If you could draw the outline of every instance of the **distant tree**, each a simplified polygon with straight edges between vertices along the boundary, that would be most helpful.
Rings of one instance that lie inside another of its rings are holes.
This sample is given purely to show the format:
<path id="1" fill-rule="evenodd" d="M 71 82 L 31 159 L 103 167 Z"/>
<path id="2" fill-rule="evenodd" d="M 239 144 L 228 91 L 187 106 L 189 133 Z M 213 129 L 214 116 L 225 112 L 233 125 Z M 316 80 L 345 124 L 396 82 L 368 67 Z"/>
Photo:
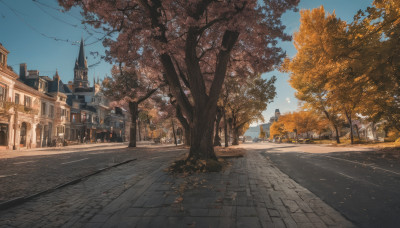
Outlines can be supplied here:
<path id="1" fill-rule="evenodd" d="M 118 102 L 119 104 L 128 106 L 130 112 L 131 120 L 129 147 L 136 147 L 136 123 L 138 115 L 138 105 L 147 99 L 157 91 L 160 85 L 154 83 L 149 80 L 147 76 L 142 74 L 138 74 L 135 68 L 124 66 L 123 67 L 122 63 L 118 66 L 114 66 L 111 71 L 112 77 L 107 77 L 103 80 L 102 87 L 104 95 L 114 101 Z"/>
<path id="2" fill-rule="evenodd" d="M 278 121 L 273 122 L 271 126 L 270 127 L 270 137 L 271 139 L 275 139 L 277 137 L 281 138 L 280 139 L 280 141 L 283 137 L 287 136 L 288 132 L 283 123 L 278 120 Z"/>
<path id="3" fill-rule="evenodd" d="M 225 109 L 232 120 L 233 140 L 232 145 L 239 145 L 239 135 L 244 132 L 251 122 L 258 120 L 263 120 L 262 112 L 266 109 L 268 104 L 273 100 L 276 95 L 274 84 L 276 80 L 275 76 L 268 80 L 260 78 L 260 75 L 254 75 L 245 79 L 245 84 L 235 78 L 228 77 L 224 88 L 226 91 L 223 95 L 227 101 Z"/>
<path id="4" fill-rule="evenodd" d="M 263 128 L 264 127 L 260 125 L 260 129 L 259 138 L 261 139 L 265 139 L 266 135 L 266 133 Z"/>
<path id="5" fill-rule="evenodd" d="M 323 128 L 320 124 L 327 124 L 323 120 L 322 122 L 319 116 L 314 113 L 310 111 L 301 111 L 297 112 L 294 112 L 282 114 L 279 119 L 276 123 L 272 128 L 271 136 L 273 137 L 277 135 L 282 137 L 286 135 L 291 132 L 295 133 L 297 139 L 297 135 L 302 134 L 306 134 L 306 138 L 310 138 L 309 133 L 314 132 L 320 132 Z"/>

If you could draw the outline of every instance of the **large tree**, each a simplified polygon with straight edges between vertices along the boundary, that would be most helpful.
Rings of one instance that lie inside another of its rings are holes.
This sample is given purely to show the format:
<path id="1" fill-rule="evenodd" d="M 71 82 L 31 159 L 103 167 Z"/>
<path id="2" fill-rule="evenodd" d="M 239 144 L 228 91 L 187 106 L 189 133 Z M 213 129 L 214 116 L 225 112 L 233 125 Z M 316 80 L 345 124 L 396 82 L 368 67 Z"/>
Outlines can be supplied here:
<path id="1" fill-rule="evenodd" d="M 136 147 L 136 123 L 138 116 L 138 106 L 152 95 L 159 89 L 158 85 L 153 83 L 148 79 L 147 75 L 142 75 L 136 71 L 136 69 L 131 67 L 123 66 L 120 63 L 119 66 L 114 66 L 111 72 L 112 76 L 104 79 L 102 84 L 103 88 L 103 92 L 105 96 L 109 98 L 110 100 L 118 102 L 120 105 L 124 105 L 128 106 L 130 112 L 131 120 L 130 132 L 129 147 Z"/>
<path id="2" fill-rule="evenodd" d="M 341 116 L 346 116 L 351 126 L 351 120 L 355 113 L 355 109 L 360 102 L 362 95 L 360 92 L 360 84 L 354 83 L 360 74 L 352 68 L 354 63 L 349 56 L 348 49 L 350 45 L 348 33 L 346 31 L 346 23 L 337 18 L 335 14 L 327 14 L 322 6 L 312 10 L 305 10 L 301 11 L 300 26 L 299 31 L 294 34 L 294 43 L 298 52 L 294 58 L 284 62 L 283 69 L 290 72 L 290 83 L 292 87 L 296 89 L 296 97 L 302 102 L 306 109 L 311 109 L 324 114 L 331 124 L 336 134 L 336 141 L 340 144 L 339 135 L 339 125 Z"/>
<path id="3" fill-rule="evenodd" d="M 251 0 L 199 0 L 195 1 L 177 0 L 85 0 L 59 0 L 60 4 L 68 9 L 75 5 L 82 7 L 87 22 L 97 27 L 102 27 L 108 32 L 117 31 L 119 36 L 115 39 L 109 39 L 104 43 L 110 47 L 109 54 L 123 62 L 135 62 L 141 66 L 151 67 L 155 70 L 162 69 L 164 77 L 184 116 L 188 121 L 191 131 L 191 143 L 189 157 L 195 160 L 200 159 L 216 159 L 212 142 L 214 121 L 217 107 L 217 101 L 223 85 L 229 62 L 234 66 L 230 69 L 243 69 L 258 72 L 263 72 L 271 70 L 272 66 L 279 63 L 283 55 L 281 49 L 276 47 L 277 39 L 287 40 L 291 38 L 283 32 L 285 27 L 281 24 L 280 16 L 288 9 L 292 9 L 298 4 L 299 0 L 267 0 L 263 1 Z M 233 70 L 231 74 L 236 75 Z"/>
<path id="4" fill-rule="evenodd" d="M 395 0 L 375 0 L 372 7 L 367 8 L 365 11 L 360 11 L 355 15 L 354 20 L 349 27 L 354 35 L 353 40 L 353 47 L 350 52 L 359 52 L 360 54 L 357 60 L 364 68 L 365 79 L 369 85 L 365 87 L 368 99 L 361 104 L 361 113 L 374 123 L 384 119 L 390 127 L 400 131 L 400 10 L 400 2 Z"/>

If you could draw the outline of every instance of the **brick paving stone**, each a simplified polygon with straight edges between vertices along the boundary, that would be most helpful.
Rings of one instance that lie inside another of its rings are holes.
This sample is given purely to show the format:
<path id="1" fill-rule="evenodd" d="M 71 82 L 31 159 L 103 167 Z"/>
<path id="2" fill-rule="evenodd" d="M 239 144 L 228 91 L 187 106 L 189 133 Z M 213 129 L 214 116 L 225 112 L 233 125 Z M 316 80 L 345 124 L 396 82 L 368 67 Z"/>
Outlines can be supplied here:
<path id="1" fill-rule="evenodd" d="M 257 212 L 255 207 L 248 207 L 238 206 L 237 209 L 237 217 L 255 217 L 257 216 Z"/>
<path id="2" fill-rule="evenodd" d="M 236 226 L 239 227 L 250 227 L 255 228 L 262 227 L 260 222 L 258 218 L 256 217 L 240 217 L 236 218 Z"/>
<path id="3" fill-rule="evenodd" d="M 243 158 L 229 159 L 231 166 L 227 167 L 223 172 L 206 174 L 195 174 L 188 176 L 173 176 L 162 171 L 181 152 L 165 153 L 158 158 L 147 159 L 113 169 L 87 179 L 83 182 L 59 190 L 12 209 L 6 213 L 0 213 L 0 226 L 23 224 L 19 227 L 52 227 L 56 226 L 73 227 L 93 226 L 100 227 L 236 227 L 354 227 L 351 223 L 313 194 L 296 183 L 278 169 L 267 159 L 258 152 L 249 150 Z"/>
<path id="4" fill-rule="evenodd" d="M 19 206 L 6 210 L 0 211 L 0 227 L 10 226 L 19 227 L 83 227 L 92 217 L 94 222 L 100 222 L 104 223 L 105 218 L 115 212 L 115 210 L 110 213 L 106 213 L 102 210 L 105 205 L 110 206 L 110 202 L 114 203 L 116 198 L 126 191 L 136 187 L 136 184 L 142 184 L 145 177 L 150 176 L 158 176 L 150 174 L 156 170 L 161 173 L 160 167 L 168 165 L 168 161 L 173 161 L 176 157 L 181 155 L 183 151 L 170 151 L 168 152 L 159 152 L 149 153 L 148 156 L 156 154 L 160 157 L 156 159 L 145 159 L 140 162 L 133 162 L 106 171 L 91 177 L 77 184 L 68 186 L 50 193 L 31 200 Z M 99 220 L 99 216 L 103 216 L 104 220 Z M 119 204 L 114 209 L 118 210 Z M 142 190 L 137 187 L 137 191 Z"/>

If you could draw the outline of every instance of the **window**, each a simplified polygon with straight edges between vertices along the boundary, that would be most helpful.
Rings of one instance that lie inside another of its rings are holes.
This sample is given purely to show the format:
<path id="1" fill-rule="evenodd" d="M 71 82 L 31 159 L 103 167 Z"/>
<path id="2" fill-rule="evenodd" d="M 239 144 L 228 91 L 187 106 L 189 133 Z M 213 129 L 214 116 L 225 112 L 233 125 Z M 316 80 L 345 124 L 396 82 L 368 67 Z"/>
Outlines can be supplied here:
<path id="1" fill-rule="evenodd" d="M 45 116 L 46 114 L 46 103 L 44 102 L 42 102 L 41 108 L 42 116 Z"/>
<path id="2" fill-rule="evenodd" d="M 64 126 L 57 126 L 57 135 L 62 134 L 66 131 L 65 130 Z"/>
<path id="3" fill-rule="evenodd" d="M 24 98 L 24 106 L 27 107 L 31 107 L 31 97 L 25 95 Z"/>
<path id="4" fill-rule="evenodd" d="M 49 117 L 54 117 L 54 106 L 50 105 L 50 110 Z"/>
<path id="5" fill-rule="evenodd" d="M 0 65 L 5 65 L 5 54 L 4 56 L 1 52 L 0 54 Z"/>
<path id="6" fill-rule="evenodd" d="M 5 101 L 6 99 L 6 86 L 2 84 L 0 84 L 0 101 Z"/>
<path id="7" fill-rule="evenodd" d="M 20 98 L 18 97 L 20 97 L 18 93 L 15 93 L 15 104 L 19 104 L 20 102 Z"/>
<path id="8" fill-rule="evenodd" d="M 61 109 L 61 116 L 66 116 L 66 110 L 65 109 Z"/>

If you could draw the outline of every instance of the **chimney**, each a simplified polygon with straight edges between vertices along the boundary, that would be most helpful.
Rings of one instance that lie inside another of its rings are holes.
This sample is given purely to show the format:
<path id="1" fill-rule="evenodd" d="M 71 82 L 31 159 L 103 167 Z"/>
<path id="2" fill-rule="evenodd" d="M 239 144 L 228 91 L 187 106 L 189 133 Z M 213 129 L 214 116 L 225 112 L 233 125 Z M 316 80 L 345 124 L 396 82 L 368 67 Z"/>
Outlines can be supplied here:
<path id="1" fill-rule="evenodd" d="M 26 80 L 27 72 L 27 64 L 25 63 L 21 63 L 20 65 L 20 69 L 19 76 L 22 81 L 25 81 Z"/>

